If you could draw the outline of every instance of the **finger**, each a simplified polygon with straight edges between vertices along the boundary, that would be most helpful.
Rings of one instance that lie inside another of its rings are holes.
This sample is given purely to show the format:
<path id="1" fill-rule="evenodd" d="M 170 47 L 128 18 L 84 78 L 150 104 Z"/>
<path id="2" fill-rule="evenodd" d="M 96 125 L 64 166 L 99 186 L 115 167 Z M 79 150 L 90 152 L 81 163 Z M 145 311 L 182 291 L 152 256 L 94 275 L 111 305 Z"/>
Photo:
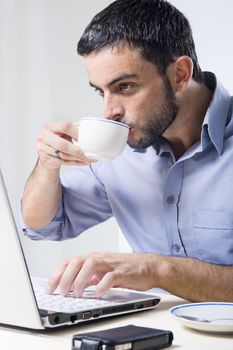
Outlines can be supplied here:
<path id="1" fill-rule="evenodd" d="M 54 134 L 49 130 L 44 129 L 38 136 L 37 139 L 38 141 L 37 146 L 38 152 L 42 151 L 47 154 L 51 156 L 56 156 L 54 152 L 57 150 L 60 152 L 60 157 L 64 160 L 69 160 L 73 161 L 76 160 L 85 163 L 90 163 L 90 161 L 84 154 L 79 147 L 76 146 L 71 142 L 55 134 Z"/>
<path id="2" fill-rule="evenodd" d="M 68 260 L 64 260 L 57 268 L 53 273 L 50 278 L 49 278 L 47 282 L 46 291 L 48 294 L 52 294 L 54 291 L 58 286 L 61 278 L 68 264 Z"/>
<path id="3" fill-rule="evenodd" d="M 98 275 L 96 274 L 95 276 L 94 274 L 86 284 L 85 287 L 86 289 L 87 287 L 97 285 L 99 283 L 103 276 L 103 274 L 98 274 Z"/>
<path id="4" fill-rule="evenodd" d="M 76 257 L 71 259 L 64 272 L 60 279 L 59 286 L 61 291 L 61 295 L 66 296 L 72 288 L 74 281 L 78 274 L 83 264 L 83 258 L 79 257 Z"/>
<path id="5" fill-rule="evenodd" d="M 95 292 L 96 297 L 99 298 L 103 296 L 109 289 L 116 286 L 120 286 L 120 278 L 119 273 L 115 270 L 116 271 L 112 271 L 105 274 L 101 280 L 97 285 Z"/>
<path id="6" fill-rule="evenodd" d="M 78 138 L 77 137 L 77 131 L 78 125 L 74 123 L 70 122 L 62 121 L 51 121 L 46 124 L 45 129 L 49 130 L 53 133 L 59 134 L 62 135 L 62 134 L 67 136 L 71 139 L 70 140 Z"/>
<path id="7" fill-rule="evenodd" d="M 38 144 L 42 143 L 49 146 L 53 149 L 58 150 L 63 153 L 69 155 L 70 155 L 76 158 L 80 158 L 85 159 L 85 155 L 84 154 L 79 147 L 73 145 L 73 143 L 68 140 L 60 135 L 54 133 L 49 130 L 45 129 L 40 133 L 39 133 L 37 138 L 38 140 Z"/>
<path id="8" fill-rule="evenodd" d="M 62 160 L 56 156 L 55 158 L 55 152 L 52 156 L 52 151 L 54 152 L 50 146 L 42 144 L 39 144 L 37 148 L 39 159 L 42 164 L 44 164 L 50 168 L 60 168 L 62 164 Z"/>
<path id="9" fill-rule="evenodd" d="M 56 150 L 50 146 L 46 144 L 42 143 L 38 143 L 37 148 L 37 152 L 38 150 L 39 155 L 43 154 L 43 156 L 47 156 L 51 157 L 55 160 L 60 161 L 60 156 L 59 154 L 59 158 L 57 154 L 56 155 Z"/>
<path id="10" fill-rule="evenodd" d="M 61 162 L 63 165 L 65 160 L 69 165 L 69 162 L 71 162 L 75 164 L 76 165 L 89 165 L 91 162 L 91 160 L 85 161 L 87 160 L 83 161 L 82 159 L 78 160 L 76 159 L 72 156 L 59 151 L 58 156 L 57 153 L 58 150 L 56 150 L 50 146 L 45 144 L 40 144 L 37 148 L 40 154 L 42 153 L 45 155 L 52 157 L 53 159 L 54 160 L 60 164 Z"/>
<path id="11" fill-rule="evenodd" d="M 74 285 L 74 293 L 77 297 L 81 297 L 82 294 L 84 290 L 89 283 L 89 282 L 93 277 L 99 273 L 106 273 L 108 268 L 105 263 L 104 261 L 100 261 L 97 257 L 91 256 L 86 259 L 75 280 Z"/>

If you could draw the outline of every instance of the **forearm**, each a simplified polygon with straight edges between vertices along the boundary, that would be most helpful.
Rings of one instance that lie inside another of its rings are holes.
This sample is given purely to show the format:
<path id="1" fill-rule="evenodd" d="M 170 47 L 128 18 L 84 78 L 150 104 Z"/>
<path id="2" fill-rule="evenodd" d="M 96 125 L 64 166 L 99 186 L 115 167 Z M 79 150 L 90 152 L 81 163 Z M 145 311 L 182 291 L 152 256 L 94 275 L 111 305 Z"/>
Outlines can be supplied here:
<path id="1" fill-rule="evenodd" d="M 191 301 L 229 301 L 233 302 L 233 266 L 225 266 L 212 264 L 193 259 L 188 258 L 166 257 L 162 257 L 160 272 L 160 287 L 175 295 Z"/>
<path id="2" fill-rule="evenodd" d="M 42 166 L 39 161 L 38 161 L 33 171 L 26 184 L 22 198 L 22 212 L 26 225 L 31 228 L 36 229 L 46 226 L 51 220 L 55 215 L 60 203 L 62 193 L 59 175 L 59 169 L 47 169 Z"/>

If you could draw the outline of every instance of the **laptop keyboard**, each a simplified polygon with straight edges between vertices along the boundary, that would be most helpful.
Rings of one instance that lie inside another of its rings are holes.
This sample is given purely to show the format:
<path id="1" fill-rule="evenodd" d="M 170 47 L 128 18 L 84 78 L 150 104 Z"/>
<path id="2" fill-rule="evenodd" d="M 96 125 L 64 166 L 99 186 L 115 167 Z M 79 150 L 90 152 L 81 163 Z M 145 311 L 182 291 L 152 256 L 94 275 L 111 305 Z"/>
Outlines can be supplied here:
<path id="1" fill-rule="evenodd" d="M 116 303 L 113 301 L 98 299 L 96 299 L 93 290 L 85 290 L 81 298 L 76 298 L 72 292 L 69 293 L 68 296 L 64 297 L 59 293 L 57 292 L 51 295 L 45 294 L 44 289 L 39 287 L 38 286 L 35 290 L 34 289 L 39 309 L 48 310 L 58 312 L 70 313 L 88 310 L 94 308 L 108 306 Z"/>

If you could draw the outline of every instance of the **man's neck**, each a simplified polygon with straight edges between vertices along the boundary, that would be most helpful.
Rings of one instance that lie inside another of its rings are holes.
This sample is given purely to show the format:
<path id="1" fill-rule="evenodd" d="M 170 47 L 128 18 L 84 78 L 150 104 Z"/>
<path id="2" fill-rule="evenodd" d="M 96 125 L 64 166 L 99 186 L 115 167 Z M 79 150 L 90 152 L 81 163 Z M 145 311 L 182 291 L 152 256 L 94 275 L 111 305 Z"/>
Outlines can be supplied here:
<path id="1" fill-rule="evenodd" d="M 187 92 L 183 96 L 178 99 L 179 111 L 176 120 L 172 124 L 165 132 L 163 136 L 169 143 L 173 151 L 175 158 L 178 159 L 193 145 L 200 140 L 202 125 L 203 121 L 211 100 L 213 93 L 208 89 L 206 85 L 197 83 L 193 81 L 192 82 Z"/>

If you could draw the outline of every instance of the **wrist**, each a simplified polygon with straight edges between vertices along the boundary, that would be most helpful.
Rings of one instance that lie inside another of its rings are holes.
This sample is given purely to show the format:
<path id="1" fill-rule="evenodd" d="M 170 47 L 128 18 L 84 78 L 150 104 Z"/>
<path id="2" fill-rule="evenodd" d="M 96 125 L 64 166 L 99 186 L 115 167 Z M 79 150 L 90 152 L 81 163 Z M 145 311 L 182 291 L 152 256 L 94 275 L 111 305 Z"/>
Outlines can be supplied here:
<path id="1" fill-rule="evenodd" d="M 160 288 L 166 290 L 169 288 L 169 284 L 172 279 L 172 277 L 174 274 L 174 265 L 171 258 L 166 256 L 154 254 L 150 254 L 152 255 L 151 262 L 151 272 L 154 283 L 153 282 L 154 286 L 152 287 Z"/>
<path id="2" fill-rule="evenodd" d="M 36 172 L 44 182 L 54 183 L 58 183 L 60 180 L 60 168 L 48 168 L 44 166 L 39 157 L 38 159 L 36 169 L 35 168 Z"/>

